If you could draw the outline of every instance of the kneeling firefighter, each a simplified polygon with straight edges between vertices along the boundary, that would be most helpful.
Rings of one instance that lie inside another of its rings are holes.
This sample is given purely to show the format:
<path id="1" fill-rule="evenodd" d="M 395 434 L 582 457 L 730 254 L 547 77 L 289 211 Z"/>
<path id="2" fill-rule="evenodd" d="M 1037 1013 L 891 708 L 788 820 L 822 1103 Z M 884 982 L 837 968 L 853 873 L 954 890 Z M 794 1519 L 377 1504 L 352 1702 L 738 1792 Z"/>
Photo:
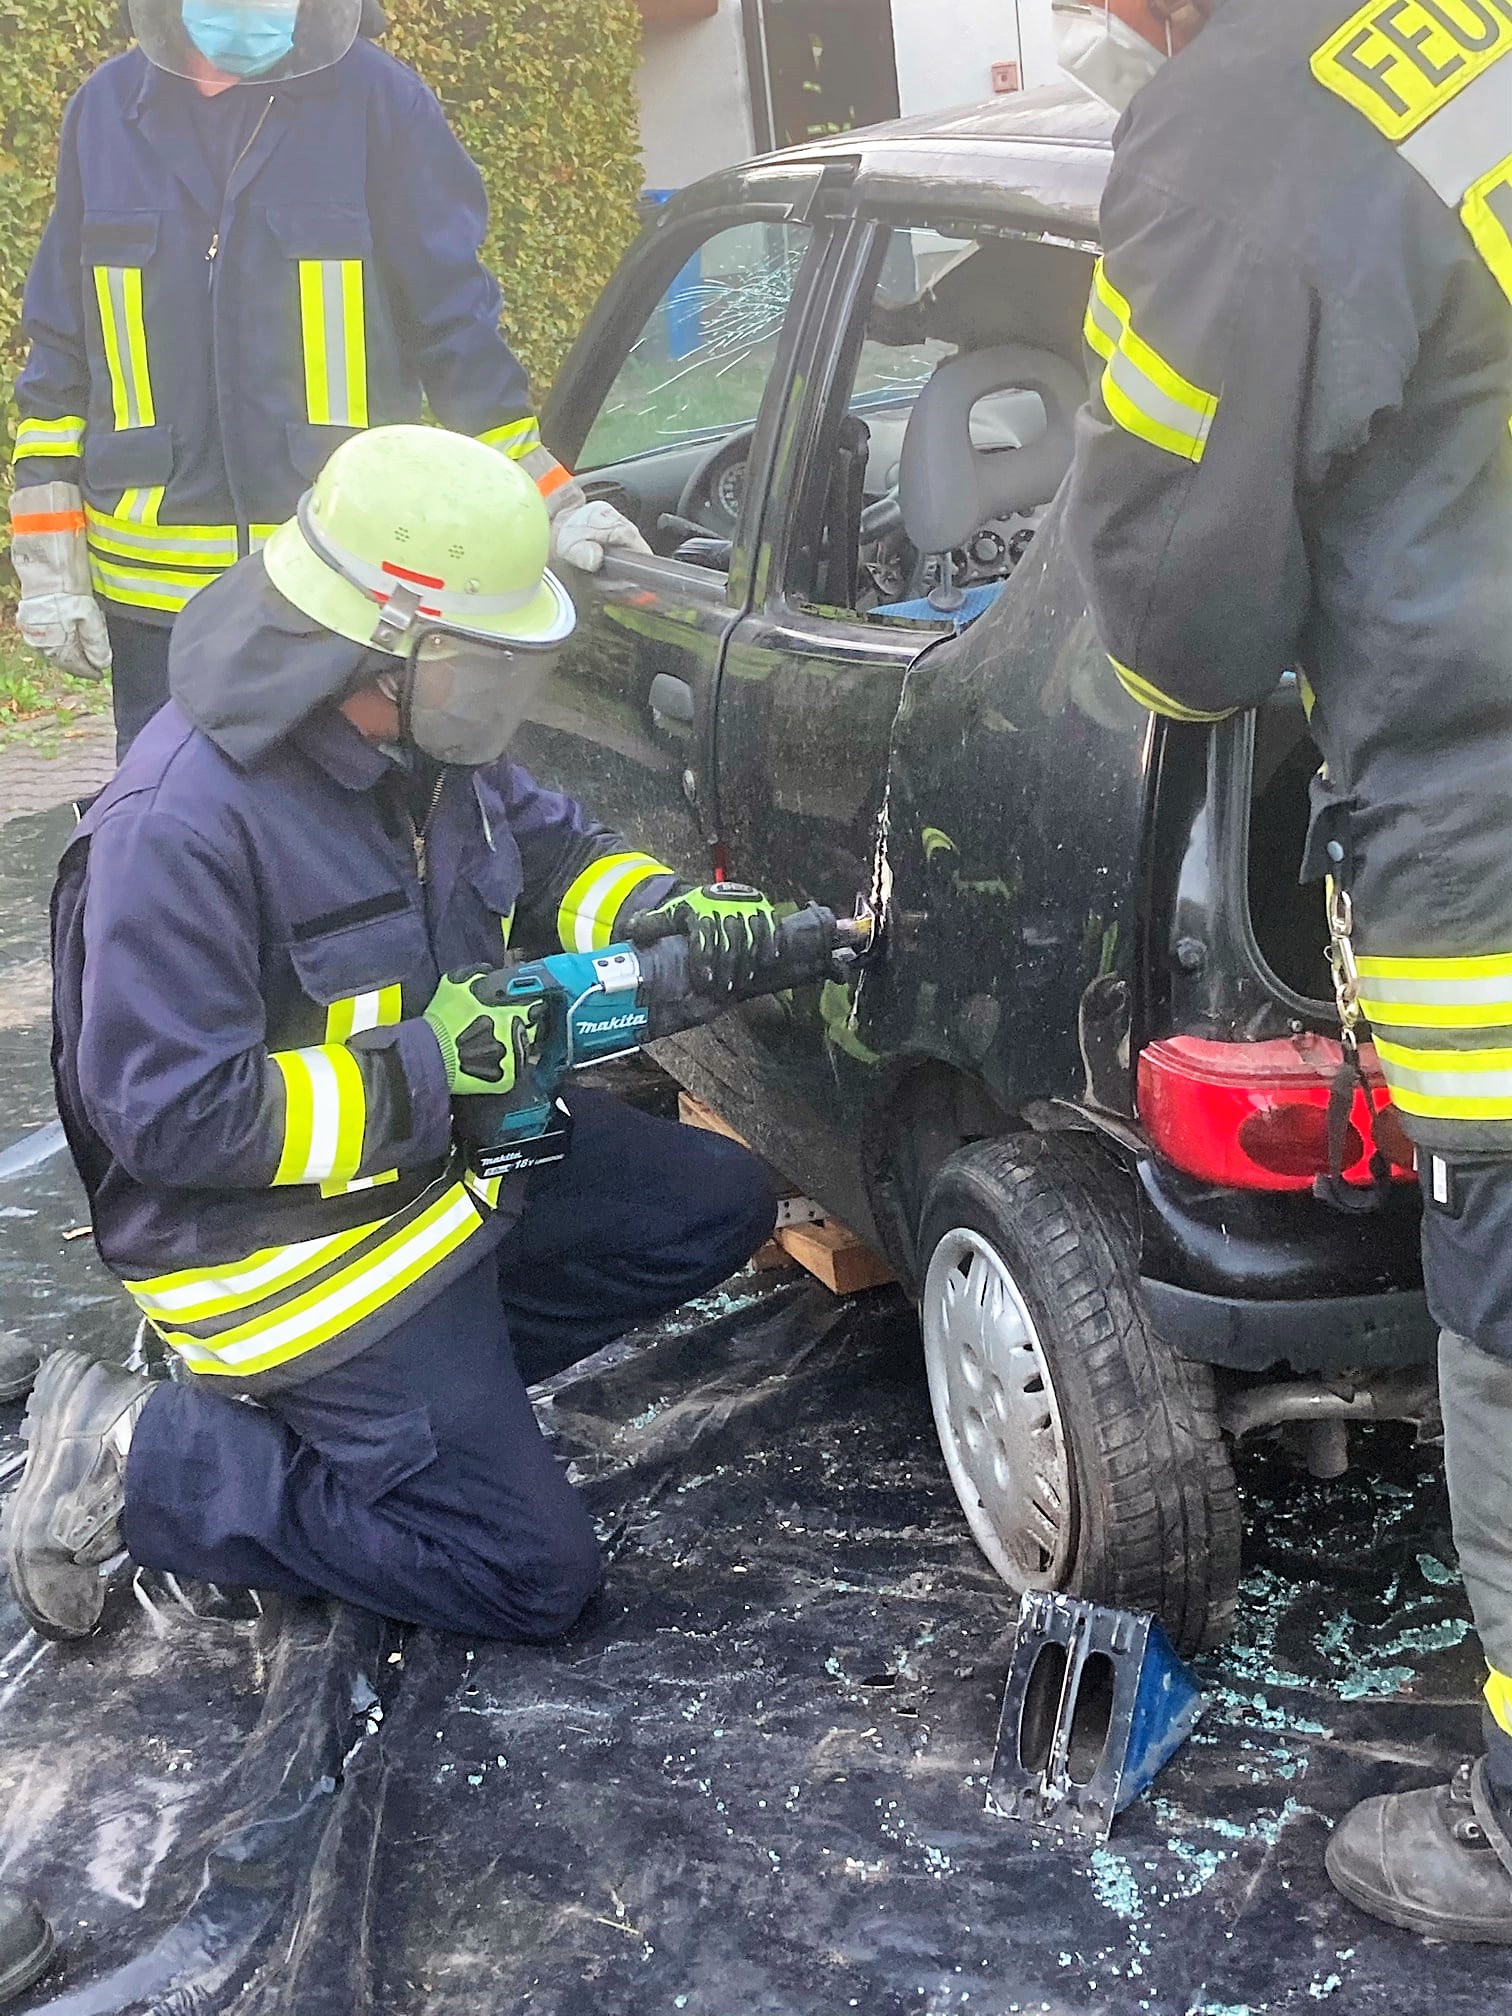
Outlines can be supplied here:
<path id="1" fill-rule="evenodd" d="M 764 1170 L 738 1145 L 641 1114 L 603 1093 L 574 1092 L 571 1152 L 526 1176 L 482 1177 L 455 1150 L 452 1110 L 510 1090 L 535 1053 L 538 1009 L 483 984 L 511 946 L 583 952 L 637 933 L 686 932 L 707 993 L 726 996 L 759 954 L 773 914 L 752 892 L 722 908 L 503 756 L 575 618 L 548 566 L 548 511 L 525 472 L 474 439 L 404 425 L 361 434 L 338 450 L 291 522 L 190 605 L 173 636 L 172 699 L 138 740 L 64 853 L 54 900 L 55 1078 L 67 1135 L 90 1199 L 98 1248 L 183 1369 L 182 1381 L 149 1381 L 62 1351 L 45 1363 L 30 1404 L 28 1462 L 8 1526 L 11 1581 L 30 1622 L 54 1638 L 87 1635 L 103 1612 L 100 1564 L 116 1556 L 209 1581 L 334 1596 L 414 1624 L 503 1637 L 544 1638 L 571 1625 L 601 1579 L 593 1526 L 535 1425 L 526 1385 L 726 1278 L 770 1235 L 776 1208 Z"/>
<path id="2" fill-rule="evenodd" d="M 483 182 L 424 82 L 372 41 L 386 23 L 372 0 L 126 0 L 136 46 L 102 65 L 72 98 L 63 122 L 54 208 L 27 281 L 22 321 L 30 352 L 19 380 L 12 518 L 22 634 L 72 674 L 96 677 L 113 663 L 118 755 L 167 697 L 170 628 L 189 600 L 284 521 L 335 446 L 357 429 L 433 416 L 520 462 L 548 499 L 556 558 L 593 572 L 609 547 L 645 550 L 638 530 L 605 502 L 592 503 L 541 443 L 525 372 L 500 333 L 500 289 L 480 261 L 488 214 Z"/>

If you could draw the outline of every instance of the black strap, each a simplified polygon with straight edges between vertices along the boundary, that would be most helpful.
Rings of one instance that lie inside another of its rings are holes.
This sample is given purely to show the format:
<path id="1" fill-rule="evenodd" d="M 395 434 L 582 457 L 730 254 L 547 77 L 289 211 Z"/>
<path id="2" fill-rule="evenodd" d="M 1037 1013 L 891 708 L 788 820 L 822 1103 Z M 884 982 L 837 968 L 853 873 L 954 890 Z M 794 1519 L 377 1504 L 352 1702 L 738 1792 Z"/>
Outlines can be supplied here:
<path id="1" fill-rule="evenodd" d="M 1346 1045 L 1330 1086 L 1327 1114 L 1329 1172 L 1314 1179 L 1313 1195 L 1321 1201 L 1352 1215 L 1365 1215 L 1382 1209 L 1389 1191 L 1392 1165 L 1380 1150 L 1373 1123 L 1374 1107 L 1372 1091 L 1355 1047 Z M 1370 1134 L 1370 1188 L 1344 1181 L 1345 1155 L 1357 1090 L 1363 1093 Z"/>

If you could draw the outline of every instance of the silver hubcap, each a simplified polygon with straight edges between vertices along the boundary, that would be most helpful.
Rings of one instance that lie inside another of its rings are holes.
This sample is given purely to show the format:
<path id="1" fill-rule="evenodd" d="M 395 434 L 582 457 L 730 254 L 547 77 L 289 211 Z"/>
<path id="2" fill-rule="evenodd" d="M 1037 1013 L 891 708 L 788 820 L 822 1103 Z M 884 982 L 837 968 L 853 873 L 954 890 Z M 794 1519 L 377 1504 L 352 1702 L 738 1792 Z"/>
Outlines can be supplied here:
<path id="1" fill-rule="evenodd" d="M 1073 1534 L 1070 1473 L 1063 1427 L 1049 1366 L 1033 1319 L 999 1252 L 976 1231 L 961 1227 L 945 1233 L 930 1259 L 921 1302 L 922 1330 L 934 1415 L 947 1467 L 974 1537 L 997 1571 L 1015 1589 L 1057 1586 L 1069 1563 Z"/>

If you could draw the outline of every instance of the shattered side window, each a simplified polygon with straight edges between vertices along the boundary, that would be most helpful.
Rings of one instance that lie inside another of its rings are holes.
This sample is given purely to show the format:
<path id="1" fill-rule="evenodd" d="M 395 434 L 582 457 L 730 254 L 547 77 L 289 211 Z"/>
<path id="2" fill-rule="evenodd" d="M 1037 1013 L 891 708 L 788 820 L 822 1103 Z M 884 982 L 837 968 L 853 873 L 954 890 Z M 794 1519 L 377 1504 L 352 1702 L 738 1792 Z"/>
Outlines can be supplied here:
<path id="1" fill-rule="evenodd" d="M 674 278 L 619 370 L 577 462 L 580 470 L 592 470 L 703 439 L 715 439 L 753 425 L 775 360 L 778 338 L 810 240 L 809 229 L 800 225 L 751 222 L 728 228 L 712 236 Z"/>

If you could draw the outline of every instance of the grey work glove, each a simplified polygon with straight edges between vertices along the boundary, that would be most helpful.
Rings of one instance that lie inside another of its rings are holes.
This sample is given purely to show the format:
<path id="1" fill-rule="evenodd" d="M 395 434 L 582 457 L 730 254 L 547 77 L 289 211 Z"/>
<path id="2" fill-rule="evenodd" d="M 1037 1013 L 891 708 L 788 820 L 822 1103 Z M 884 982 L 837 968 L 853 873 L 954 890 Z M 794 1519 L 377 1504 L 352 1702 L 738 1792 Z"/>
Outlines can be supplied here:
<path id="1" fill-rule="evenodd" d="M 591 574 L 601 571 L 607 551 L 648 555 L 653 551 L 633 522 L 607 501 L 582 501 L 575 506 L 551 517 L 551 561 Z"/>
<path id="2" fill-rule="evenodd" d="M 89 570 L 85 516 L 79 487 L 61 482 L 27 487 L 13 493 L 11 501 L 12 557 L 22 592 L 16 620 L 24 640 L 72 676 L 96 681 L 111 669 L 112 654 L 104 616 L 94 596 Z"/>

